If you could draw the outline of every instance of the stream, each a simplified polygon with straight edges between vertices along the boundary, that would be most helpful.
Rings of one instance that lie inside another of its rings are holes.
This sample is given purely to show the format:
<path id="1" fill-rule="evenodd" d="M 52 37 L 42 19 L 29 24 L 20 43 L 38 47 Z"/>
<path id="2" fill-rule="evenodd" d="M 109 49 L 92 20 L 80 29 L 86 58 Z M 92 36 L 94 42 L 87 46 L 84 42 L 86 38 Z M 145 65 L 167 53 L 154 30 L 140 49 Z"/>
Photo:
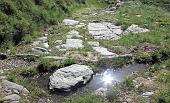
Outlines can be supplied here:
<path id="1" fill-rule="evenodd" d="M 57 103 L 61 103 L 66 100 L 69 99 L 79 96 L 88 95 L 90 93 L 95 93 L 93 92 L 100 88 L 107 88 L 113 86 L 122 81 L 129 75 L 136 71 L 146 70 L 147 66 L 143 64 L 129 64 L 131 65 L 124 66 L 120 68 L 101 68 L 102 70 L 94 75 L 93 74 L 93 78 L 86 85 L 79 87 L 78 86 L 76 90 L 69 92 L 61 92 L 57 91 L 53 92 L 50 92 L 50 97 L 53 101 Z M 49 76 L 52 74 L 44 74 L 35 79 L 35 80 L 39 85 L 42 88 L 47 92 L 49 92 L 48 86 L 49 80 Z"/>

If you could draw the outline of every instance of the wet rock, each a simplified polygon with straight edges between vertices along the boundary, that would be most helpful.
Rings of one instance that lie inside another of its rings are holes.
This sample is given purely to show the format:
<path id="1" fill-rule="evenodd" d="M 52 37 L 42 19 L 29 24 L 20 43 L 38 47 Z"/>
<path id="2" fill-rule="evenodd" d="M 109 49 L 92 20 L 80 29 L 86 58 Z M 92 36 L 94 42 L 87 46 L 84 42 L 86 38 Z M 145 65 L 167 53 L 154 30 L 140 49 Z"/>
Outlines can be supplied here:
<path id="1" fill-rule="evenodd" d="M 42 53 L 43 52 L 48 52 L 48 50 L 44 48 L 40 47 L 35 47 L 31 49 L 33 50 L 33 51 Z"/>
<path id="2" fill-rule="evenodd" d="M 59 46 L 56 46 L 57 49 L 64 49 L 68 50 L 73 49 L 83 48 L 84 46 L 83 45 L 83 41 L 79 39 L 66 39 L 66 43 Z"/>
<path id="3" fill-rule="evenodd" d="M 133 34 L 140 33 L 150 32 L 150 30 L 148 29 L 139 27 L 138 25 L 132 24 L 131 26 L 127 28 L 128 29 L 124 31 L 126 32 L 122 33 L 125 35 L 131 33 L 135 33 Z"/>
<path id="4" fill-rule="evenodd" d="M 3 103 L 19 103 L 19 101 L 21 97 L 20 96 L 16 94 L 11 94 L 13 95 L 9 95 L 5 97 L 2 99 Z"/>
<path id="5" fill-rule="evenodd" d="M 11 82 L 7 80 L 2 80 L 2 82 L 7 89 L 12 90 L 17 90 L 19 93 L 24 94 L 28 94 L 30 92 L 28 90 L 21 85 Z"/>
<path id="6" fill-rule="evenodd" d="M 50 80 L 49 87 L 51 89 L 55 89 L 65 91 L 69 91 L 74 88 L 76 88 L 76 86 L 84 85 L 85 84 L 92 78 L 93 72 L 91 67 L 84 65 L 73 64 L 73 65 L 63 68 L 59 69 L 50 76 Z"/>
<path id="7" fill-rule="evenodd" d="M 41 37 L 37 38 L 38 41 L 45 42 L 47 41 L 47 37 L 45 36 L 43 37 Z"/>
<path id="8" fill-rule="evenodd" d="M 110 57 L 117 57 L 118 55 L 107 50 L 109 49 L 102 47 L 92 47 L 95 51 L 99 53 L 103 56 Z"/>
<path id="9" fill-rule="evenodd" d="M 89 41 L 88 44 L 94 47 L 99 47 L 100 43 L 99 45 L 99 42 L 93 41 Z"/>
<path id="10" fill-rule="evenodd" d="M 106 97 L 108 91 L 107 88 L 100 88 L 95 91 L 95 95 L 99 96 Z"/>
<path id="11" fill-rule="evenodd" d="M 111 23 L 104 22 L 102 23 L 89 23 L 88 28 L 89 35 L 90 34 L 96 39 L 110 39 L 115 40 L 121 38 L 117 35 L 119 35 L 124 31 L 122 31 L 120 26 L 116 26 Z"/>
<path id="12" fill-rule="evenodd" d="M 0 60 L 2 60 L 7 59 L 7 55 L 3 53 L 0 53 Z"/>
<path id="13" fill-rule="evenodd" d="M 153 92 L 146 92 L 142 94 L 142 97 L 146 97 L 147 98 L 153 95 L 155 93 Z"/>
<path id="14" fill-rule="evenodd" d="M 69 26 L 73 26 L 79 24 L 79 21 L 68 19 L 64 19 L 63 22 L 64 25 Z"/>

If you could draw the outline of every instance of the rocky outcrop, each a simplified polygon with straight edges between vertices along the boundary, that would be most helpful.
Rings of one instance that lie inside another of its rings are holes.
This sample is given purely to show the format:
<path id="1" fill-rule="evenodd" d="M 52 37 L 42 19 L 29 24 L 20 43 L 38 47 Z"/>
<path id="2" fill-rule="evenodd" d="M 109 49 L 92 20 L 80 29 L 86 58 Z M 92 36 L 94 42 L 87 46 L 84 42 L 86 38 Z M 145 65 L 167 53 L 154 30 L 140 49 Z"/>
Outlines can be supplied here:
<path id="1" fill-rule="evenodd" d="M 73 65 L 63 68 L 60 69 L 53 73 L 50 77 L 49 89 L 55 89 L 65 91 L 69 91 L 76 87 L 77 86 L 86 84 L 92 77 L 93 73 L 92 68 L 88 66 L 84 65 L 73 64 Z"/>

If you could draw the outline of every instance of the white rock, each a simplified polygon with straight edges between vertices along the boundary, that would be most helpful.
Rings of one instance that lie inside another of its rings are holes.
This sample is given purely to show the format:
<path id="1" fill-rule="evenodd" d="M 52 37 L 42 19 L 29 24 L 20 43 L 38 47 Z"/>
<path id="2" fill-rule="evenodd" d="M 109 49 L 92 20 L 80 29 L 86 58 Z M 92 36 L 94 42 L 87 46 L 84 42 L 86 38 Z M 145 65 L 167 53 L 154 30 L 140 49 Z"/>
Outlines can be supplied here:
<path id="1" fill-rule="evenodd" d="M 49 48 L 49 44 L 46 42 L 47 43 L 43 43 L 43 48 L 44 46 L 47 50 Z"/>
<path id="2" fill-rule="evenodd" d="M 101 47 L 92 47 L 94 50 L 104 56 L 116 56 L 117 58 L 118 55 L 107 50 L 107 48 Z"/>
<path id="3" fill-rule="evenodd" d="M 39 53 L 44 52 L 48 52 L 48 50 L 44 48 L 40 47 L 35 47 L 31 49 L 36 52 L 41 52 Z"/>
<path id="4" fill-rule="evenodd" d="M 79 32 L 75 30 L 73 30 L 67 33 L 70 35 L 79 35 Z"/>
<path id="5" fill-rule="evenodd" d="M 32 45 L 33 46 L 37 46 L 41 44 L 43 42 L 39 41 L 34 41 Z"/>
<path id="6" fill-rule="evenodd" d="M 79 24 L 79 21 L 68 19 L 64 19 L 63 22 L 63 24 L 69 26 L 73 26 Z"/>
<path id="7" fill-rule="evenodd" d="M 148 29 L 142 28 L 137 25 L 133 24 L 131 26 L 127 28 L 128 29 L 124 31 L 126 32 L 122 33 L 125 35 L 131 33 L 135 33 L 133 34 L 140 33 L 150 32 L 150 30 Z"/>
<path id="8" fill-rule="evenodd" d="M 148 97 L 152 96 L 154 93 L 155 92 L 146 92 L 142 94 L 142 96 L 147 98 Z"/>
<path id="9" fill-rule="evenodd" d="M 48 36 L 50 34 L 46 33 L 45 32 L 44 36 Z"/>
<path id="10" fill-rule="evenodd" d="M 80 35 L 79 36 L 79 32 L 75 30 L 73 30 L 67 33 L 69 34 L 65 36 L 70 39 L 74 37 L 81 38 L 83 37 Z"/>
<path id="11" fill-rule="evenodd" d="M 65 91 L 70 91 L 72 87 L 75 87 L 77 85 L 81 85 L 85 84 L 92 78 L 93 72 L 91 67 L 84 65 L 73 64 L 73 65 L 63 68 L 59 69 L 50 76 L 50 80 L 49 87 L 51 89 L 57 89 Z"/>
<path id="12" fill-rule="evenodd" d="M 49 59 L 60 60 L 61 61 L 66 60 L 66 57 L 62 57 L 54 56 L 46 56 L 42 58 L 45 59 Z"/>
<path id="13" fill-rule="evenodd" d="M 98 47 L 100 45 L 99 42 L 95 41 L 89 41 L 88 44 L 94 47 Z"/>

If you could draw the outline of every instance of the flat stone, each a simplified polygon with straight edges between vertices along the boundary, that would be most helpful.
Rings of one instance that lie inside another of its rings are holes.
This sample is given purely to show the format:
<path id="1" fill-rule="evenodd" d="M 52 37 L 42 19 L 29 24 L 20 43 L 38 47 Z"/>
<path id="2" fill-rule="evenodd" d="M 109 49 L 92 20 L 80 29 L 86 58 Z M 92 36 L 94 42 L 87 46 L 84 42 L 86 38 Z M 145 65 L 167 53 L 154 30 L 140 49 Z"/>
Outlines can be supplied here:
<path id="1" fill-rule="evenodd" d="M 142 94 L 142 96 L 147 98 L 153 95 L 155 93 L 153 92 L 146 92 Z"/>
<path id="2" fill-rule="evenodd" d="M 83 23 L 79 23 L 81 24 L 74 26 L 77 28 L 81 28 L 85 26 L 85 24 Z"/>
<path id="3" fill-rule="evenodd" d="M 65 36 L 70 39 L 74 37 L 81 38 L 83 37 L 80 35 L 79 36 L 79 32 L 75 30 L 73 30 L 67 33 L 69 34 Z"/>
<path id="4" fill-rule="evenodd" d="M 150 30 L 148 29 L 139 27 L 138 25 L 132 24 L 131 26 L 127 28 L 128 29 L 124 31 L 126 32 L 122 33 L 125 35 L 131 33 L 135 33 L 133 34 L 140 33 L 150 32 Z"/>
<path id="5" fill-rule="evenodd" d="M 20 93 L 27 94 L 29 93 L 29 91 L 21 85 L 11 82 L 7 80 L 2 80 L 2 82 L 6 88 L 12 90 L 16 90 Z"/>
<path id="6" fill-rule="evenodd" d="M 83 48 L 84 46 L 83 45 L 83 41 L 79 39 L 66 39 L 66 43 L 56 47 L 58 49 L 64 49 L 68 50 L 73 49 Z"/>
<path id="7" fill-rule="evenodd" d="M 68 19 L 64 19 L 63 22 L 64 25 L 69 26 L 73 26 L 79 24 L 79 21 Z"/>
<path id="8" fill-rule="evenodd" d="M 110 39 L 115 40 L 120 38 L 119 35 L 122 34 L 123 31 L 122 31 L 120 26 L 113 25 L 112 23 L 104 22 L 102 23 L 89 23 L 88 28 L 89 35 L 90 34 L 96 39 Z"/>
<path id="9" fill-rule="evenodd" d="M 95 41 L 90 41 L 87 43 L 93 47 L 98 47 L 100 45 L 99 42 Z"/>
<path id="10" fill-rule="evenodd" d="M 92 47 L 95 51 L 99 53 L 103 56 L 118 56 L 118 55 L 107 50 L 107 48 L 101 47 Z"/>
<path id="11" fill-rule="evenodd" d="M 14 103 L 15 100 L 16 102 L 19 101 L 21 97 L 20 96 L 16 94 L 11 94 L 13 95 L 9 95 L 5 97 L 1 100 L 3 100 L 3 103 L 12 103 L 10 102 Z M 18 103 L 19 103 L 20 102 L 18 102 Z"/>
<path id="12" fill-rule="evenodd" d="M 43 37 L 41 37 L 37 38 L 38 41 L 45 42 L 47 41 L 47 37 L 45 36 Z"/>
<path id="13" fill-rule="evenodd" d="M 73 64 L 73 65 L 63 68 L 59 69 L 50 76 L 49 90 L 50 89 L 55 89 L 65 91 L 70 91 L 72 88 L 76 88 L 76 86 L 84 85 L 85 84 L 92 78 L 93 72 L 91 67 L 85 65 Z"/>

